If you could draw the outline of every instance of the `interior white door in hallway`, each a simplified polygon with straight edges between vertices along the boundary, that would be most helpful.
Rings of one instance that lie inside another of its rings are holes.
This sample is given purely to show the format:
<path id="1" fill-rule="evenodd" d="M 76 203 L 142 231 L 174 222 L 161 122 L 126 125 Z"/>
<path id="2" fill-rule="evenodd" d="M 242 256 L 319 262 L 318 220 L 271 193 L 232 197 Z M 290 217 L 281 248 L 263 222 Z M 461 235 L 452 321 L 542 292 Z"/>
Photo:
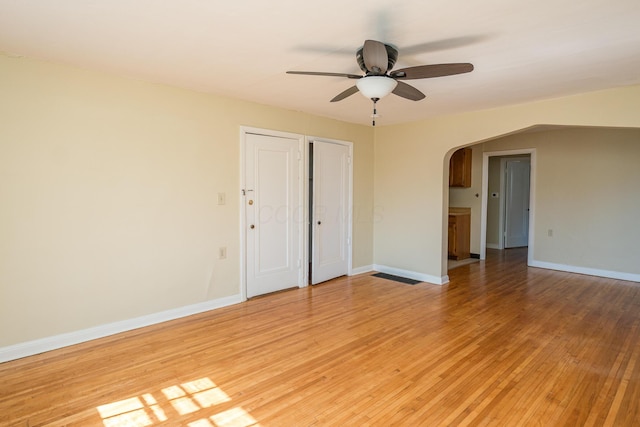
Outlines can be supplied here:
<path id="1" fill-rule="evenodd" d="M 530 158 L 507 158 L 505 161 L 505 218 L 504 247 L 507 248 L 528 246 L 529 234 L 529 214 L 530 192 Z"/>
<path id="2" fill-rule="evenodd" d="M 302 202 L 302 139 L 246 133 L 244 149 L 245 193 L 244 197 L 245 209 L 244 233 L 245 237 L 246 294 L 248 298 L 258 295 L 300 286 L 302 282 L 303 207 Z"/>
<path id="3" fill-rule="evenodd" d="M 349 235 L 348 231 L 349 213 L 349 173 L 350 151 L 348 146 L 343 144 L 317 141 L 313 142 L 313 189 L 311 193 L 313 198 L 311 218 L 312 224 L 312 256 L 311 283 L 315 284 L 348 274 Z"/>

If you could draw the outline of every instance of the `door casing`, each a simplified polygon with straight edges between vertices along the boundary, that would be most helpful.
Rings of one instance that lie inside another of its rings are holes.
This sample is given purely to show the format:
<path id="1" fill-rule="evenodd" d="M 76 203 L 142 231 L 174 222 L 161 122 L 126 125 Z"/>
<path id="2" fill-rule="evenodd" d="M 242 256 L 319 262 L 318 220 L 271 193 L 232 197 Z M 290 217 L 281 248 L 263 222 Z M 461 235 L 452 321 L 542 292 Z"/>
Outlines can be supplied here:
<path id="1" fill-rule="evenodd" d="M 530 155 L 530 200 L 529 207 L 530 211 L 529 222 L 528 261 L 529 266 L 533 260 L 534 248 L 535 225 L 536 183 L 536 148 L 530 148 L 528 149 L 521 149 L 487 152 L 483 152 L 482 183 L 482 187 L 481 194 L 482 198 L 481 219 L 480 254 L 480 259 L 486 259 L 486 242 L 487 220 L 488 190 L 488 179 L 489 157 L 499 156 Z M 446 257 L 446 253 L 444 253 L 443 257 Z"/>

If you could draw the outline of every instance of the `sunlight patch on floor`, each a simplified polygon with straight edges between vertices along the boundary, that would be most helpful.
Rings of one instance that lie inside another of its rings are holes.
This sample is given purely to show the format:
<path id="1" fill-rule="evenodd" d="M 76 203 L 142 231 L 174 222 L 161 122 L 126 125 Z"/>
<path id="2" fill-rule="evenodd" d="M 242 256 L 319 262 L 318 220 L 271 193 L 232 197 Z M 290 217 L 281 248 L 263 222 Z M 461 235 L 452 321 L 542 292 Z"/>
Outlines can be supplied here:
<path id="1" fill-rule="evenodd" d="M 153 421 L 145 410 L 145 404 L 137 397 L 101 406 L 97 408 L 103 420 L 105 427 L 110 427 L 129 426 L 142 427 L 152 425 Z"/>
<path id="2" fill-rule="evenodd" d="M 223 391 L 209 378 L 205 377 L 189 382 L 165 388 L 155 395 L 150 393 L 99 406 L 97 409 L 103 421 L 104 427 L 144 427 L 170 420 L 172 414 L 179 416 L 187 415 L 231 401 L 230 397 Z M 242 408 L 236 407 L 218 413 L 208 418 L 203 418 L 188 424 L 189 427 L 240 427 L 259 426 L 256 420 Z"/>

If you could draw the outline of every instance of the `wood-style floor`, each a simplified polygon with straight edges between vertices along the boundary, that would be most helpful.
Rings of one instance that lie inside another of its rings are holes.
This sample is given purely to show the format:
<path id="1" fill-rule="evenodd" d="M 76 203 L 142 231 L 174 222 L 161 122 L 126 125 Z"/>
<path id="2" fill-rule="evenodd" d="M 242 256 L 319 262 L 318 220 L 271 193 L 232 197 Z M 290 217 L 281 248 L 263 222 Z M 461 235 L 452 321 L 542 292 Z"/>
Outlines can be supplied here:
<path id="1" fill-rule="evenodd" d="M 0 365 L 0 425 L 35 426 L 39 425 L 152 426 L 162 425 L 209 426 L 436 426 L 441 425 L 640 426 L 640 284 L 525 267 L 525 250 L 491 251 L 487 260 L 449 271 L 451 282 L 445 286 L 422 284 L 412 286 L 364 275 L 334 280 L 318 286 L 282 292 L 214 311 Z"/>

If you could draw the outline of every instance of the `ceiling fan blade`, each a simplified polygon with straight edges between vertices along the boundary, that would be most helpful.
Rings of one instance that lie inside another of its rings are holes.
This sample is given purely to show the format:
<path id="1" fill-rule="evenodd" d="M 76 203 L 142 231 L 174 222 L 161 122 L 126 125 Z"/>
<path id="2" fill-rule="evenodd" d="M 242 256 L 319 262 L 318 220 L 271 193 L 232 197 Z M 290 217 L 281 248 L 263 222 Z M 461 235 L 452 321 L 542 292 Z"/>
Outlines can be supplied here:
<path id="1" fill-rule="evenodd" d="M 363 58 L 366 68 L 375 75 L 380 74 L 385 74 L 388 67 L 388 57 L 387 50 L 384 44 L 380 42 L 372 40 L 366 40 L 362 50 Z"/>
<path id="2" fill-rule="evenodd" d="M 306 75 L 325 76 L 342 77 L 346 77 L 352 79 L 359 79 L 363 76 L 360 75 L 343 73 L 322 72 L 300 71 L 288 71 L 285 73 L 289 74 Z"/>
<path id="3" fill-rule="evenodd" d="M 336 102 L 346 98 L 358 92 L 359 91 L 358 87 L 354 85 L 355 86 L 351 87 L 344 91 L 339 94 L 332 99 L 331 98 L 331 102 Z"/>
<path id="4" fill-rule="evenodd" d="M 465 73 L 473 71 L 474 67 L 471 63 L 452 63 L 450 64 L 443 64 L 425 65 L 405 68 L 396 70 L 390 73 L 390 76 L 399 80 L 416 79 L 446 76 Z"/>
<path id="5" fill-rule="evenodd" d="M 402 52 L 404 56 L 429 52 L 433 52 L 462 47 L 480 42 L 488 38 L 488 35 L 479 35 L 463 36 L 443 39 L 435 40 L 410 46 L 402 46 Z"/>
<path id="6" fill-rule="evenodd" d="M 400 81 L 398 81 L 396 86 L 392 93 L 399 96 L 410 100 L 417 101 L 425 98 L 425 94 L 420 91 L 414 87 L 410 85 Z"/>

